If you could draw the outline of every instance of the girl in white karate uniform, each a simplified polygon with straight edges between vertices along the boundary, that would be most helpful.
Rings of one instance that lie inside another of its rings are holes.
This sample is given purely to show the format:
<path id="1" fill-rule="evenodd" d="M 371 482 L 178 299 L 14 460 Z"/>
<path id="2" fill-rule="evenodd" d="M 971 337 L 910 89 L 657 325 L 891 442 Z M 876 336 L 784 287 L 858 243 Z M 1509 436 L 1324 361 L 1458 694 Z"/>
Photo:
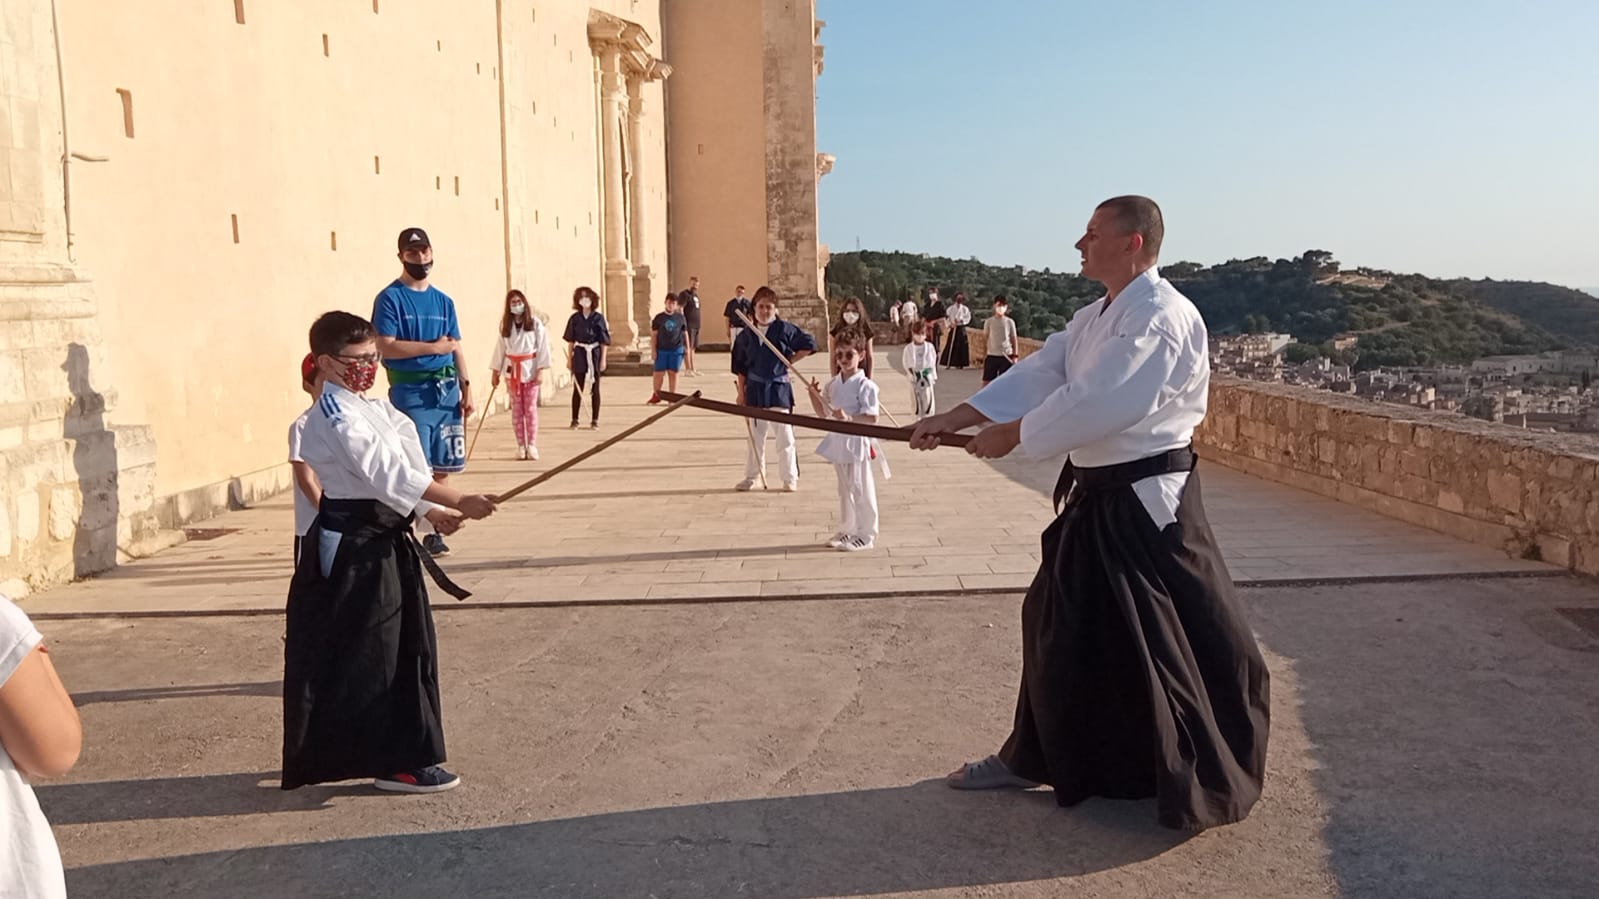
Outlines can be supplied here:
<path id="1" fill-rule="evenodd" d="M 840 528 L 826 545 L 848 552 L 872 549 L 878 530 L 878 509 L 871 466 L 873 454 L 872 438 L 829 432 L 818 445 L 816 453 L 833 463 L 837 477 L 840 503 Z M 809 393 L 817 416 L 875 424 L 879 407 L 879 389 L 860 368 L 862 351 L 859 340 L 851 334 L 835 338 L 833 354 L 839 372 L 828 384 L 825 402 L 820 388 L 813 380 Z"/>

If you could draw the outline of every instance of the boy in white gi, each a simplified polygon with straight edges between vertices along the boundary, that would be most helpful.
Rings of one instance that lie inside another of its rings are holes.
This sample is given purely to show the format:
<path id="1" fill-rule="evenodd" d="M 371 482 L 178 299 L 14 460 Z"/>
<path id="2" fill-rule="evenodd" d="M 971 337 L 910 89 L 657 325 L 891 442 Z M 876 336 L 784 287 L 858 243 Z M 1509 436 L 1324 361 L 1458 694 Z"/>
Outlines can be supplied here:
<path id="1" fill-rule="evenodd" d="M 840 503 L 840 523 L 838 531 L 826 544 L 847 553 L 873 548 L 879 524 L 875 487 L 871 470 L 872 453 L 871 438 L 830 432 L 819 443 L 816 453 L 833 463 L 837 477 Z M 847 334 L 837 338 L 833 352 L 839 371 L 826 388 L 828 396 L 825 402 L 820 387 L 812 380 L 809 393 L 816 416 L 874 424 L 878 418 L 879 388 L 860 370 L 861 352 L 857 336 Z"/>
<path id="2" fill-rule="evenodd" d="M 924 319 L 918 319 L 911 323 L 911 342 L 906 345 L 902 353 L 903 366 L 912 383 L 913 405 L 919 420 L 935 413 L 934 385 L 937 379 L 937 350 L 928 340 L 929 323 Z"/>
<path id="3" fill-rule="evenodd" d="M 414 519 L 424 514 L 440 534 L 453 533 L 463 520 L 445 506 L 478 520 L 496 509 L 493 497 L 464 494 L 435 477 L 413 421 L 387 400 L 369 397 L 380 358 L 372 325 L 354 314 L 332 311 L 319 318 L 310 330 L 310 344 L 326 383 L 302 435 L 301 457 L 315 470 L 324 490 L 318 515 L 308 533 L 289 589 L 283 689 L 284 731 L 282 789 L 353 778 L 373 778 L 377 789 L 426 794 L 456 787 L 460 777 L 438 766 L 445 759 L 435 633 L 423 575 L 424 566 L 442 588 L 461 598 L 469 594 L 449 582 L 411 532 Z"/>

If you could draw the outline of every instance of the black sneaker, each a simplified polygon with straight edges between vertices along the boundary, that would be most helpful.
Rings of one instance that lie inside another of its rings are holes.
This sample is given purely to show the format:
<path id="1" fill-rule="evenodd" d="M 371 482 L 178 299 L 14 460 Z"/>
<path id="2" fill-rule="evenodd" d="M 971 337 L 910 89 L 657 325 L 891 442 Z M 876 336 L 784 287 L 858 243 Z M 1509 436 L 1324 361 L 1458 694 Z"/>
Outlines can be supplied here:
<path id="1" fill-rule="evenodd" d="M 377 789 L 393 792 L 414 793 L 433 793 L 447 791 L 459 785 L 460 777 L 436 765 L 409 772 L 405 772 L 386 777 L 375 778 L 374 785 Z"/>
<path id="2" fill-rule="evenodd" d="M 432 557 L 442 557 L 450 554 L 450 550 L 444 541 L 442 536 L 437 533 L 426 534 L 423 540 L 423 547 Z"/>
<path id="3" fill-rule="evenodd" d="M 574 430 L 579 428 L 579 422 L 576 420 L 574 420 L 570 423 L 569 428 Z"/>

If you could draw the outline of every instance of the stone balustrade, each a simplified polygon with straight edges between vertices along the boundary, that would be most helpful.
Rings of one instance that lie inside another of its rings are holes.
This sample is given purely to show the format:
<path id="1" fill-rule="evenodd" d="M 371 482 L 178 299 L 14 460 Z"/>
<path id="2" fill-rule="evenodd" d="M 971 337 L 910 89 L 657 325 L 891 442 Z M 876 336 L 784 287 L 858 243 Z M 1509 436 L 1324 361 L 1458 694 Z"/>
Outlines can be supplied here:
<path id="1" fill-rule="evenodd" d="M 1514 557 L 1544 560 L 1584 574 L 1599 574 L 1599 439 L 1583 435 L 1535 432 L 1452 414 L 1378 402 L 1302 387 L 1213 376 L 1208 415 L 1195 440 L 1204 458 L 1249 474 L 1283 483 L 1463 539 L 1497 547 Z M 1021 354 L 1026 356 L 1041 346 L 1040 341 L 1022 340 Z"/>

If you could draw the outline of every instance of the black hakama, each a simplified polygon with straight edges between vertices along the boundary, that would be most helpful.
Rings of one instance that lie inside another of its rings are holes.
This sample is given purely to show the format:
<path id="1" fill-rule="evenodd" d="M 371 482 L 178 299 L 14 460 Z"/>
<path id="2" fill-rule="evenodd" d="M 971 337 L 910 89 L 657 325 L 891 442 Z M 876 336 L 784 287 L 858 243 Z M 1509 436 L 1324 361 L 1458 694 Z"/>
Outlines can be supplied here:
<path id="1" fill-rule="evenodd" d="M 1196 457 L 1186 448 L 1126 464 L 1087 469 L 1066 466 L 1057 489 L 1057 503 L 1070 487 L 1064 510 L 1042 535 L 1042 564 L 1022 606 L 1023 672 L 1014 729 L 999 755 L 1015 775 L 1054 787 L 1058 804 L 1070 807 L 1091 796 L 1125 799 L 1156 798 L 1159 823 L 1171 828 L 1198 829 L 1242 821 L 1261 794 L 1269 726 L 1269 676 L 1204 513 L 1197 469 L 1189 474 L 1173 524 L 1158 530 L 1131 485 L 1150 475 L 1193 469 Z"/>
<path id="2" fill-rule="evenodd" d="M 950 368 L 963 369 L 969 367 L 971 363 L 968 337 L 964 326 L 956 325 L 951 325 L 950 337 L 944 353 L 945 357 L 944 364 Z"/>
<path id="3" fill-rule="evenodd" d="M 446 757 L 440 706 L 435 632 L 423 576 L 424 563 L 447 590 L 466 595 L 441 575 L 420 549 L 410 529 L 411 519 L 374 500 L 338 500 L 323 498 L 316 522 L 307 534 L 288 596 L 283 696 L 284 728 L 282 790 L 328 781 L 389 776 L 441 763 Z M 321 576 L 321 531 L 325 528 L 343 534 L 327 577 Z"/>

